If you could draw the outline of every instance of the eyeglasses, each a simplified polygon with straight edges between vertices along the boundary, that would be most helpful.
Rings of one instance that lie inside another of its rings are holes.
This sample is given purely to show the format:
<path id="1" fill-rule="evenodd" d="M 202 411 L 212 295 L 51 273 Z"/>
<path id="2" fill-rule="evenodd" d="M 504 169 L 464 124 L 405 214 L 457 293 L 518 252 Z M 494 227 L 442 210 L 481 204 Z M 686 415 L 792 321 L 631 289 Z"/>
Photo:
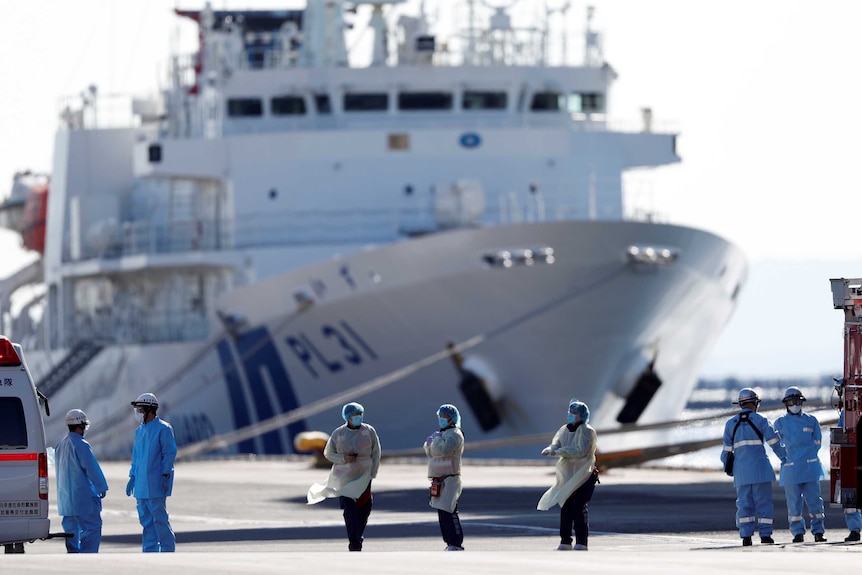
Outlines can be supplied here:
<path id="1" fill-rule="evenodd" d="M 782 401 L 786 405 L 802 405 L 804 400 L 803 400 L 799 398 L 789 398 Z"/>

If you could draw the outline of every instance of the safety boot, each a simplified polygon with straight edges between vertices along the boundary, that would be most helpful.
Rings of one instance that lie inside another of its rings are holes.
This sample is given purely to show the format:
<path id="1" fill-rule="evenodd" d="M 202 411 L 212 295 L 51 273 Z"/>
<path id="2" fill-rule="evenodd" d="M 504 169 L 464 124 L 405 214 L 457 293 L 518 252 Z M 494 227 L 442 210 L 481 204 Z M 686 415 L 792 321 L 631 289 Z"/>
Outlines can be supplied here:
<path id="1" fill-rule="evenodd" d="M 851 531 L 847 537 L 845 538 L 845 542 L 856 542 L 860 541 L 860 532 L 858 531 Z"/>
<path id="2" fill-rule="evenodd" d="M 749 536 L 742 538 L 742 546 L 752 546 L 752 538 Z"/>
<path id="3" fill-rule="evenodd" d="M 792 542 L 795 543 L 800 543 L 804 542 L 804 535 L 802 534 L 796 534 L 798 535 L 794 535 Z"/>
<path id="4" fill-rule="evenodd" d="M 814 537 L 815 542 L 826 542 L 827 540 L 824 535 L 823 533 L 816 533 Z"/>
<path id="5" fill-rule="evenodd" d="M 775 544 L 775 542 L 771 536 L 762 536 L 761 539 L 761 544 L 766 545 L 770 545 Z"/>

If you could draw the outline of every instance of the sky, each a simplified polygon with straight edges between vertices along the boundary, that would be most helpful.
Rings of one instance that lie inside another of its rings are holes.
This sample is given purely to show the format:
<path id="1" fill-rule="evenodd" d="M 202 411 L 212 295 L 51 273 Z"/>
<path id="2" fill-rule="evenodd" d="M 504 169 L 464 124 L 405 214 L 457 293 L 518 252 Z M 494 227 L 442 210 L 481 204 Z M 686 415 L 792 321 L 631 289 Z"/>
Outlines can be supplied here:
<path id="1" fill-rule="evenodd" d="M 594 26 L 603 36 L 603 53 L 618 75 L 609 100 L 612 118 L 637 122 L 642 107 L 652 108 L 655 128 L 679 131 L 678 150 L 683 163 L 627 177 L 627 202 L 659 213 L 665 221 L 705 229 L 734 242 L 749 259 L 749 279 L 734 315 L 703 366 L 702 377 L 802 377 L 841 374 L 843 316 L 831 306 L 829 277 L 862 277 L 862 250 L 856 239 L 856 178 L 862 128 L 862 82 L 858 78 L 858 58 L 862 51 L 862 2 L 851 0 L 695 0 L 594 0 Z M 172 45 L 188 53 L 196 44 L 194 27 L 188 23 L 178 26 L 172 8 L 199 9 L 203 2 L 161 0 L 3 0 L 6 26 L 0 40 L 0 196 L 7 193 L 16 170 L 50 171 L 59 100 L 96 84 L 101 94 L 151 94 L 159 84 Z M 33 256 L 20 252 L 18 237 L 0 230 L 0 277 L 4 277 Z M 213 1 L 214 8 L 302 8 L 303 0 L 288 3 Z M 568 16 L 573 35 L 582 29 L 587 3 L 572 1 Z M 518 7 L 540 8 L 539 0 L 520 0 Z M 496 7 L 512 2 L 487 0 Z M 444 0 L 443 6 L 463 0 Z"/>

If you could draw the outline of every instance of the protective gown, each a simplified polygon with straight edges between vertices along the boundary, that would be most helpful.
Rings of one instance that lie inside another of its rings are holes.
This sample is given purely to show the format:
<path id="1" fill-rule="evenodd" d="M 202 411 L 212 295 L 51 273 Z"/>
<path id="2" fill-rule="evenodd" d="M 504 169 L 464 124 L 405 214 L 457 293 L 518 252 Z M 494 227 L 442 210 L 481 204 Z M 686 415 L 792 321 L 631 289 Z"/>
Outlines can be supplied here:
<path id="1" fill-rule="evenodd" d="M 432 508 L 454 513 L 462 491 L 461 473 L 461 459 L 464 448 L 464 437 L 462 431 L 456 427 L 449 427 L 435 436 L 430 444 L 425 444 L 424 449 L 428 458 L 428 478 L 443 478 L 442 488 L 439 497 L 431 497 L 429 503 Z"/>
<path id="2" fill-rule="evenodd" d="M 563 506 L 568 498 L 582 485 L 589 479 L 595 466 L 597 439 L 596 431 L 589 424 L 583 423 L 572 432 L 567 425 L 563 425 L 555 434 L 548 448 L 556 452 L 559 458 L 556 467 L 555 482 L 542 496 L 537 506 L 537 510 L 547 510 L 556 505 Z"/>
<path id="3" fill-rule="evenodd" d="M 62 523 L 65 532 L 74 534 L 72 538 L 67 539 L 67 550 L 71 552 L 98 552 L 101 536 L 102 521 L 100 515 L 102 507 L 100 494 L 104 495 L 108 489 L 105 477 L 89 443 L 79 433 L 70 432 L 55 446 L 55 467 L 56 471 L 58 514 L 63 517 Z"/>
<path id="4" fill-rule="evenodd" d="M 314 483 L 307 492 L 307 504 L 315 504 L 327 498 L 332 498 L 341 496 L 356 499 L 366 490 L 370 481 L 377 476 L 380 458 L 380 443 L 376 430 L 370 425 L 362 423 L 358 429 L 351 429 L 346 423 L 334 431 L 327 442 L 324 451 L 325 458 L 333 463 L 329 475 L 325 484 Z M 345 462 L 345 455 L 355 454 L 357 458 L 354 462 Z"/>
<path id="5" fill-rule="evenodd" d="M 136 429 L 131 466 L 129 476 L 135 478 L 134 487 L 134 498 L 141 499 L 167 497 L 171 495 L 174 475 L 174 463 L 177 452 L 177 446 L 173 430 L 170 424 L 156 416 L 151 422 L 141 425 Z M 166 473 L 171 477 L 163 487 L 163 478 Z"/>
<path id="6" fill-rule="evenodd" d="M 166 508 L 166 497 L 171 495 L 174 476 L 174 463 L 177 452 L 177 446 L 173 430 L 169 423 L 156 417 L 148 423 L 140 425 L 136 430 L 131 466 L 129 475 L 134 481 L 133 492 L 137 502 L 137 509 L 140 522 L 143 528 L 142 547 L 143 552 L 175 552 L 175 538 Z"/>

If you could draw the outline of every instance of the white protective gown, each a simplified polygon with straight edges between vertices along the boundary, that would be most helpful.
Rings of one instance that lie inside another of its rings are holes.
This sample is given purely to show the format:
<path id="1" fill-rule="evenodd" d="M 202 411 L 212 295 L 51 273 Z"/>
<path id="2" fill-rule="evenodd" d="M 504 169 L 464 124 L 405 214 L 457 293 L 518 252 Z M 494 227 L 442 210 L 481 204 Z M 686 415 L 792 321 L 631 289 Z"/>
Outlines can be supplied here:
<path id="1" fill-rule="evenodd" d="M 444 478 L 440 495 L 436 497 L 430 497 L 429 504 L 433 508 L 453 513 L 456 507 L 462 491 L 461 474 L 461 459 L 464 448 L 464 437 L 462 431 L 456 427 L 451 427 L 442 431 L 439 435 L 435 436 L 430 444 L 425 444 L 424 449 L 428 458 L 428 478 Z"/>
<path id="2" fill-rule="evenodd" d="M 376 430 L 364 422 L 358 429 L 350 429 L 346 423 L 334 431 L 327 442 L 324 451 L 324 457 L 333 463 L 326 484 L 315 483 L 309 489 L 307 495 L 307 504 L 315 504 L 327 498 L 332 498 L 341 496 L 356 499 L 363 493 L 372 479 L 376 477 L 378 471 L 381 451 L 379 439 Z M 357 461 L 345 462 L 345 455 L 356 454 Z"/>
<path id="3" fill-rule="evenodd" d="M 563 506 L 566 500 L 582 485 L 586 482 L 595 467 L 596 457 L 597 436 L 594 428 L 585 423 L 578 426 L 574 432 L 569 431 L 568 426 L 564 425 L 558 430 L 548 448 L 557 452 L 559 459 L 556 465 L 556 474 L 555 483 L 542 496 L 537 506 L 537 510 L 547 510 L 556 505 Z"/>

